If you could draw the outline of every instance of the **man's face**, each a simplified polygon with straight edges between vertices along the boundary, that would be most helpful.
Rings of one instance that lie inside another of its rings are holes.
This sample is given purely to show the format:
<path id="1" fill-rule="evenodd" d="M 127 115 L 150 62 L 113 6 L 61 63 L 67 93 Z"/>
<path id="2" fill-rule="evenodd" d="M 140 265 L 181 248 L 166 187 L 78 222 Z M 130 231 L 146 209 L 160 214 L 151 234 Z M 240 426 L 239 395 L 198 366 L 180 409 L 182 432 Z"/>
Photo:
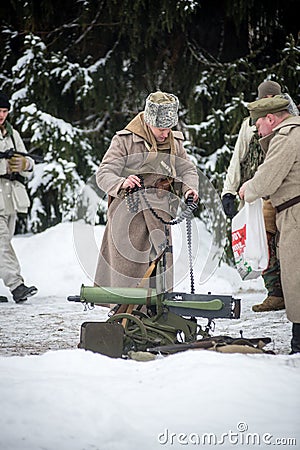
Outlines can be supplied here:
<path id="1" fill-rule="evenodd" d="M 273 114 L 269 114 L 266 116 L 258 119 L 255 124 L 258 132 L 259 136 L 263 137 L 268 135 L 273 132 L 272 131 L 274 126 Z"/>
<path id="2" fill-rule="evenodd" d="M 164 142 L 168 136 L 171 130 L 170 128 L 159 128 L 148 125 L 153 134 L 157 142 Z"/>
<path id="3" fill-rule="evenodd" d="M 0 108 L 0 125 L 3 125 L 7 117 L 9 110 L 6 108 Z"/>

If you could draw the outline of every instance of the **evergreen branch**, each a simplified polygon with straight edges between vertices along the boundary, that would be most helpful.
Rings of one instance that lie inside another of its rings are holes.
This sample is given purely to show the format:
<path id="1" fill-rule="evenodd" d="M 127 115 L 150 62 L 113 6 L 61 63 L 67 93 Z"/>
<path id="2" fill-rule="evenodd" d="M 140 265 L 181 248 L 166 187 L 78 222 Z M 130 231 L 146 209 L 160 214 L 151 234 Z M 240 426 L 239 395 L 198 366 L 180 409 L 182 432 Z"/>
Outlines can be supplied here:
<path id="1" fill-rule="evenodd" d="M 200 63 L 206 65 L 204 66 L 216 67 L 220 68 L 223 65 L 218 61 L 210 54 L 202 48 L 197 47 L 196 49 L 196 44 L 189 41 L 187 41 L 187 44 L 188 48 L 195 59 Z"/>

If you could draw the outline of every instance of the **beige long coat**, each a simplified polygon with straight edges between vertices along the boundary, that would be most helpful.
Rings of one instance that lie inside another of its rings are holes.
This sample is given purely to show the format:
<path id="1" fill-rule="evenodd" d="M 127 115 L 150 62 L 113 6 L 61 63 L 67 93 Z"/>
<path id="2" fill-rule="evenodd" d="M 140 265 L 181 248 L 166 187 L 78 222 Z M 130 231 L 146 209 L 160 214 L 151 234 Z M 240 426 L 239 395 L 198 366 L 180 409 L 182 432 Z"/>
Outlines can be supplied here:
<path id="1" fill-rule="evenodd" d="M 175 160 L 171 163 L 169 152 L 149 152 L 143 138 L 126 130 L 122 130 L 113 137 L 111 144 L 102 161 L 96 174 L 97 184 L 106 193 L 113 198 L 108 210 L 107 223 L 102 242 L 95 278 L 95 284 L 99 286 L 124 287 L 137 287 L 151 262 L 161 254 L 165 247 L 172 244 L 170 226 L 165 227 L 170 234 L 166 238 L 164 225 L 152 214 L 140 193 L 138 194 L 138 211 L 134 213 L 128 210 L 128 202 L 124 197 L 124 190 L 120 189 L 126 177 L 131 174 L 143 174 L 145 187 L 153 187 L 158 178 L 166 177 L 173 164 L 176 174 L 176 178 L 183 194 L 190 188 L 198 191 L 198 177 L 196 168 L 187 156 L 182 144 L 183 140 L 183 134 L 174 130 L 173 134 L 175 142 Z M 171 220 L 171 204 L 177 200 L 176 195 L 161 190 L 149 189 L 146 193 L 147 198 L 154 209 L 165 220 Z M 172 264 L 172 253 L 166 252 L 166 260 L 165 285 L 161 288 L 168 290 L 172 288 L 173 279 Z"/>
<path id="2" fill-rule="evenodd" d="M 245 190 L 245 200 L 251 202 L 258 198 L 269 196 L 273 206 L 275 207 L 295 197 L 300 195 L 300 116 L 287 118 L 276 127 L 271 135 L 265 137 L 260 140 L 262 147 L 267 153 L 264 163 L 260 165 L 254 177 L 247 182 Z M 294 323 L 300 323 L 300 203 L 299 203 L 276 214 L 276 224 L 280 233 L 279 246 L 279 256 L 281 268 L 281 278 L 286 307 L 287 318 Z"/>

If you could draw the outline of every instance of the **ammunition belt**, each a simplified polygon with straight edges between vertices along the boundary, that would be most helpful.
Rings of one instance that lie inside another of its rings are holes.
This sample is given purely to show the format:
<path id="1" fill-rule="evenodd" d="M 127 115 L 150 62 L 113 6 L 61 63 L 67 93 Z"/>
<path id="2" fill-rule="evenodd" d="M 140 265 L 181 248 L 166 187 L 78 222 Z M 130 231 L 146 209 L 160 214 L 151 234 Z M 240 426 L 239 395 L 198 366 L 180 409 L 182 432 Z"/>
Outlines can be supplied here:
<path id="1" fill-rule="evenodd" d="M 135 213 L 138 211 L 139 203 L 139 192 L 140 192 L 144 200 L 147 207 L 151 212 L 153 216 L 161 222 L 165 227 L 165 232 L 166 238 L 169 233 L 167 227 L 167 226 L 172 225 L 177 225 L 186 220 L 186 226 L 187 238 L 189 261 L 190 274 L 191 288 L 191 293 L 194 293 L 194 279 L 192 263 L 192 233 L 191 220 L 193 216 L 193 212 L 198 206 L 197 201 L 195 204 L 190 196 L 187 200 L 187 205 L 186 209 L 182 211 L 179 217 L 173 219 L 169 221 L 162 218 L 155 210 L 151 205 L 145 193 L 146 189 L 153 188 L 149 186 L 147 188 L 144 184 L 144 179 L 142 175 L 138 175 L 141 181 L 141 187 L 136 187 L 132 189 L 128 187 L 125 193 L 125 198 L 129 212 Z M 163 190 L 169 190 L 165 183 Z M 168 237 L 166 247 L 169 248 Z M 170 182 L 168 184 L 170 187 Z M 160 182 L 163 180 L 159 180 Z"/>

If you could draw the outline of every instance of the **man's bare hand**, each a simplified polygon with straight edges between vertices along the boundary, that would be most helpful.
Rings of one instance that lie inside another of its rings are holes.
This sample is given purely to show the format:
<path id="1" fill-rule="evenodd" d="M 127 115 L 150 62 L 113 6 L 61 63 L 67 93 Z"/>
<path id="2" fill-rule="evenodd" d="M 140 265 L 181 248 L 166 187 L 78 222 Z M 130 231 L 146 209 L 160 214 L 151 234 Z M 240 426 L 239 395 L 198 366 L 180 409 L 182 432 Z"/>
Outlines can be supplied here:
<path id="1" fill-rule="evenodd" d="M 245 182 L 241 187 L 239 191 L 239 195 L 241 199 L 244 199 L 245 194 L 245 190 L 247 182 Z"/>
<path id="2" fill-rule="evenodd" d="M 184 196 L 186 200 L 190 194 L 191 195 L 193 196 L 193 202 L 197 202 L 197 201 L 199 197 L 198 198 L 198 194 L 195 190 L 189 189 L 185 194 Z"/>
<path id="3" fill-rule="evenodd" d="M 122 189 L 133 188 L 136 186 L 141 187 L 141 182 L 140 178 L 136 175 L 131 175 L 126 178 L 121 187 Z"/>

